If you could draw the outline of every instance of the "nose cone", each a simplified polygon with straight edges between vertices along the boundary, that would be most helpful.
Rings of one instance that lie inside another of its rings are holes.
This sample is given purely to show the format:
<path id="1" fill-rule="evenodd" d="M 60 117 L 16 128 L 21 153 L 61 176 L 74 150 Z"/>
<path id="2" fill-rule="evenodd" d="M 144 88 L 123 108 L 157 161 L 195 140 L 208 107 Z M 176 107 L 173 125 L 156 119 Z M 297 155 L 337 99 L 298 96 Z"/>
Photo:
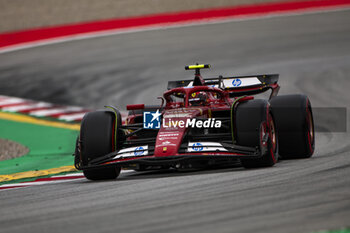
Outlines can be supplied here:
<path id="1" fill-rule="evenodd" d="M 176 155 L 177 154 L 182 141 L 183 136 L 185 132 L 185 128 L 180 128 L 182 129 L 173 130 L 169 130 L 161 132 L 158 133 L 154 155 L 155 156 L 157 157 L 168 156 Z"/>

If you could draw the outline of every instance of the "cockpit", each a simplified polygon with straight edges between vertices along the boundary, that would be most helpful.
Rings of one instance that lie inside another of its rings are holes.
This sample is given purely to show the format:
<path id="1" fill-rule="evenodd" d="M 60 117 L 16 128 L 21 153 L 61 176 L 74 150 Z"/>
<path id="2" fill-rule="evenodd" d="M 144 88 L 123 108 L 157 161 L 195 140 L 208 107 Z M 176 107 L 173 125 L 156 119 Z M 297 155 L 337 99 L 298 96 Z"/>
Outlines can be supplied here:
<path id="1" fill-rule="evenodd" d="M 211 106 L 209 105 L 216 104 L 225 103 L 225 99 L 223 94 L 219 90 L 204 86 L 203 87 L 187 88 L 177 88 L 172 90 L 165 93 L 164 96 L 166 100 L 166 106 L 171 108 L 186 107 Z"/>

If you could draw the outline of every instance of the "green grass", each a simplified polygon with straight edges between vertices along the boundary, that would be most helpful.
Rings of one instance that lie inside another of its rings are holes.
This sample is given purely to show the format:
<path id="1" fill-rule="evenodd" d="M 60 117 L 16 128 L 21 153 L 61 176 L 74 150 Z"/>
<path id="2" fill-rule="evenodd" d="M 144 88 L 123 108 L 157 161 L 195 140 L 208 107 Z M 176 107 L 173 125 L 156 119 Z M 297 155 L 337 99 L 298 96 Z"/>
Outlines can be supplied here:
<path id="1" fill-rule="evenodd" d="M 4 161 L 0 161 L 0 175 L 10 174 L 28 171 L 42 170 L 64 166 L 73 165 L 73 156 L 75 140 L 78 133 L 78 131 L 74 130 L 31 124 L 5 120 L 0 120 L 0 138 L 8 139 L 19 143 L 29 148 L 29 153 L 24 156 Z"/>

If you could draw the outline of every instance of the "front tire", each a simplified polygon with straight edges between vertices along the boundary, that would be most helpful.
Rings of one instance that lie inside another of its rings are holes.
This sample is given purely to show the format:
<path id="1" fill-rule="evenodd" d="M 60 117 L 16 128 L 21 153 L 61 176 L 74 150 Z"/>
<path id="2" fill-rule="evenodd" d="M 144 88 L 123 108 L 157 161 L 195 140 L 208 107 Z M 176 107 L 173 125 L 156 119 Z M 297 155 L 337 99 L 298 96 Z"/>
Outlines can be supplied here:
<path id="1" fill-rule="evenodd" d="M 92 112 L 85 114 L 81 124 L 80 137 L 80 155 L 81 163 L 83 166 L 88 166 L 89 162 L 95 159 L 103 156 L 115 150 L 117 146 L 118 133 L 118 128 L 121 124 L 120 112 L 117 112 L 117 117 L 112 111 L 104 110 L 102 111 L 98 111 Z M 108 168 L 87 169 L 83 169 L 84 176 L 90 180 L 95 180 L 116 179 L 120 172 L 120 167 L 106 167 Z"/>
<path id="2" fill-rule="evenodd" d="M 253 147 L 259 147 L 261 152 L 261 157 L 257 159 L 241 159 L 242 166 L 246 168 L 269 167 L 274 166 L 278 159 L 278 140 L 275 122 L 273 115 L 269 109 L 269 103 L 265 100 L 253 100 L 246 102 L 240 103 L 237 107 L 234 118 L 235 120 L 235 127 L 236 135 L 235 133 L 236 143 L 239 145 Z"/>

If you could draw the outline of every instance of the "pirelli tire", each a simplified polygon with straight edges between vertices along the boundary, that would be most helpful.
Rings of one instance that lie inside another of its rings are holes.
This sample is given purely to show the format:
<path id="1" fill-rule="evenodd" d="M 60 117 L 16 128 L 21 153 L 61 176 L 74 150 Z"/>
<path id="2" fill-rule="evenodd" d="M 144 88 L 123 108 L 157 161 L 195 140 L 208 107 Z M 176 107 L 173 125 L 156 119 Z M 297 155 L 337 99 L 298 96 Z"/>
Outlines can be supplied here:
<path id="1" fill-rule="evenodd" d="M 122 136 L 118 129 L 121 124 L 121 114 L 117 111 L 115 112 L 107 110 L 99 110 L 101 111 L 96 111 L 85 114 L 81 124 L 80 137 L 80 150 L 81 162 L 83 167 L 88 165 L 90 161 L 97 158 L 105 155 L 117 149 L 118 145 L 122 139 Z M 120 173 L 121 167 L 106 167 L 108 168 L 88 169 L 83 169 L 84 176 L 90 180 L 95 180 L 116 179 Z"/>
<path id="2" fill-rule="evenodd" d="M 314 123 L 312 109 L 310 101 L 306 95 L 284 95 L 273 97 L 270 102 L 272 110 L 275 117 L 278 132 L 279 146 L 279 152 L 282 158 L 289 159 L 304 158 L 308 158 L 313 155 L 315 146 L 315 140 Z"/>
<path id="3" fill-rule="evenodd" d="M 241 159 L 242 166 L 246 168 L 271 167 L 277 163 L 278 159 L 278 140 L 276 128 L 274 120 L 274 116 L 269 106 L 269 101 L 260 99 L 243 102 L 238 104 L 234 112 L 235 112 L 233 117 L 234 121 L 234 127 L 235 133 L 234 137 L 238 145 L 253 147 L 258 147 L 261 153 L 261 157 L 252 159 Z"/>

